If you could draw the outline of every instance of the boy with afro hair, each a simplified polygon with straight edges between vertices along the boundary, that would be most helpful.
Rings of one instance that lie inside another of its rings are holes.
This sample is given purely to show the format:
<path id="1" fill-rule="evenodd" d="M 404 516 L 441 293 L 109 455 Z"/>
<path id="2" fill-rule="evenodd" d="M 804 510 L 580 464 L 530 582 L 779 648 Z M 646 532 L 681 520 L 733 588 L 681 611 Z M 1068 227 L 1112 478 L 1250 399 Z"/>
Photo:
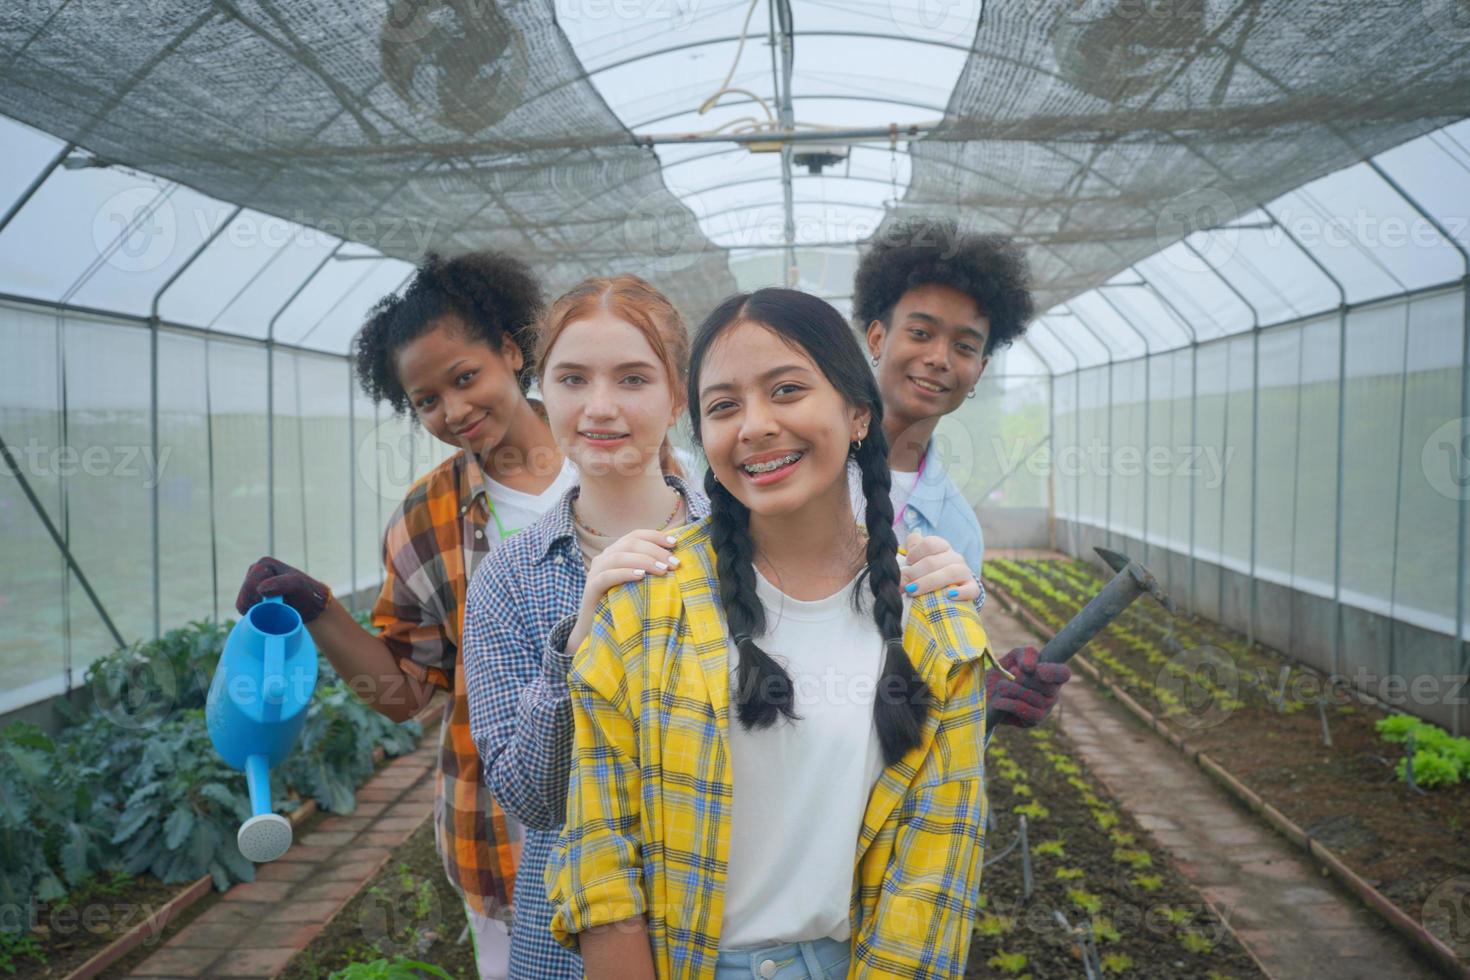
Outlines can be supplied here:
<path id="1" fill-rule="evenodd" d="M 1029 268 L 1023 251 L 1009 238 L 963 232 L 953 219 L 926 216 L 900 220 L 881 229 L 859 264 L 854 283 L 853 316 L 873 364 L 884 403 L 884 432 L 889 441 L 895 521 L 905 530 L 944 537 L 979 576 L 983 557 L 983 536 L 977 516 L 945 470 L 943 457 L 931 439 L 939 420 L 973 395 L 993 353 L 1021 337 L 1034 313 Z"/>
<path id="2" fill-rule="evenodd" d="M 883 426 L 888 442 L 895 530 L 943 537 L 980 579 L 984 545 L 981 527 L 975 512 L 949 476 L 932 437 L 939 420 L 973 395 L 993 353 L 1022 335 L 1035 312 L 1026 257 L 1009 238 L 963 232 L 953 219 L 917 216 L 882 227 L 860 263 L 854 282 L 853 315 L 874 367 L 883 404 Z M 1001 724 L 1030 728 L 1041 723 L 1057 701 L 1071 670 L 1064 664 L 1042 663 L 1034 646 L 1010 650 L 986 676 L 987 711 Z M 865 514 L 860 487 L 852 499 L 855 515 Z"/>

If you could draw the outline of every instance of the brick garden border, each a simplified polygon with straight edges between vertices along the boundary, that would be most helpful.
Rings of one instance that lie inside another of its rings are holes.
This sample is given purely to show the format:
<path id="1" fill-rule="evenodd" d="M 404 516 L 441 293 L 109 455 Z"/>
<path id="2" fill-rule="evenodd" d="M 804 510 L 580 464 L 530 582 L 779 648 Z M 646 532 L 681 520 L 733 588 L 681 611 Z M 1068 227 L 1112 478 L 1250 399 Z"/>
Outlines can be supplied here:
<path id="1" fill-rule="evenodd" d="M 1184 739 L 1164 726 L 1163 722 L 1079 654 L 1070 659 L 1091 681 L 1105 689 L 1135 717 L 1182 753 L 1295 846 L 1320 863 L 1335 880 L 1381 917 L 1397 932 L 1430 957 L 1445 975 L 1462 980 L 1470 980 L 1470 971 L 1447 945 L 1357 874 L 1337 855 L 1239 780 L 1201 749 L 1191 748 Z M 1002 588 L 991 584 L 986 590 L 1041 637 L 1049 641 L 1057 632 L 1047 626 Z"/>
<path id="2" fill-rule="evenodd" d="M 146 939 L 159 936 L 170 924 L 211 892 L 211 875 L 205 875 L 192 883 L 152 915 L 107 945 L 66 976 L 63 980 L 91 980 L 131 952 Z M 430 726 L 439 720 L 447 707 L 447 699 L 437 696 L 432 703 L 420 711 L 413 719 L 424 726 L 426 736 Z M 293 831 L 318 812 L 318 805 L 313 798 L 288 815 Z M 379 745 L 372 750 L 374 765 L 381 763 L 387 755 Z"/>

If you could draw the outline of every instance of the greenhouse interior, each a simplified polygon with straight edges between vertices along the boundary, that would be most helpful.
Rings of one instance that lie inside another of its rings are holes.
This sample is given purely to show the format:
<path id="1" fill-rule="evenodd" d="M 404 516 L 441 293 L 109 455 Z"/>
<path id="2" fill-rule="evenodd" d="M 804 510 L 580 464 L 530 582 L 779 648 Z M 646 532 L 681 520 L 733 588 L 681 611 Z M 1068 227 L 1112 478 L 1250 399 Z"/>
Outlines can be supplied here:
<path id="1" fill-rule="evenodd" d="M 635 274 L 666 296 L 692 334 L 729 295 L 792 288 L 833 306 L 868 357 L 860 268 L 915 219 L 1014 246 L 1025 257 L 1033 315 L 929 429 L 923 466 L 942 467 L 983 541 L 979 617 L 992 652 L 1060 645 L 1091 612 L 1092 632 L 1037 723 L 1004 718 L 980 753 L 979 856 L 966 877 L 891 886 L 944 921 L 934 941 L 924 920 L 860 913 L 821 943 L 851 948 L 850 977 L 1470 977 L 1470 8 L 1454 0 L 1359 4 L 1336 0 L 300 0 L 54 0 L 0 11 L 0 456 L 0 969 L 21 976 L 582 976 L 513 929 L 497 967 L 490 897 L 444 849 L 457 817 L 440 812 L 480 709 L 458 642 L 477 611 L 462 568 L 444 634 L 450 666 L 391 668 L 443 691 L 397 715 L 363 695 L 302 608 L 290 613 L 323 658 L 293 756 L 272 762 L 263 805 L 291 845 L 278 860 L 250 860 L 242 821 L 262 819 L 255 779 L 214 740 L 216 688 L 242 617 L 242 582 L 264 556 L 322 589 L 373 638 L 412 579 L 390 565 L 406 507 L 468 453 L 360 381 L 362 333 L 418 280 L 427 257 L 489 252 L 519 260 L 551 301 L 587 278 Z M 716 976 L 714 954 L 681 962 L 684 934 L 650 911 L 651 972 L 610 974 L 583 939 L 587 976 Z M 530 855 L 539 831 L 504 830 L 483 745 L 479 826 L 482 850 Z M 676 442 L 719 483 L 685 416 L 672 431 Z M 581 712 L 572 791 L 606 771 L 583 761 Z M 820 975 L 756 957 L 757 977 Z"/>

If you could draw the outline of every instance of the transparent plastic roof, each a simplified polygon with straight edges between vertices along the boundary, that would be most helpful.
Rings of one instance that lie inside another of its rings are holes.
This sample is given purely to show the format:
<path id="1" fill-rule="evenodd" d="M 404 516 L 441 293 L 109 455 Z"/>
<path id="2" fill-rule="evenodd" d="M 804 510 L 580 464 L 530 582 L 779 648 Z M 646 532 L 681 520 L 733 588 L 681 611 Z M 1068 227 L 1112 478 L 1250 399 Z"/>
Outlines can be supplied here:
<path id="1" fill-rule="evenodd" d="M 157 306 L 166 322 L 342 353 L 372 302 L 399 286 L 425 248 L 507 248 L 536 265 L 552 290 L 586 274 L 636 270 L 671 291 L 694 320 L 728 290 L 790 280 L 848 310 L 858 249 L 885 221 L 909 212 L 955 214 L 967 228 L 1012 234 L 1028 246 L 1046 314 L 1005 363 L 1057 371 L 1127 359 L 1456 280 L 1465 273 L 1470 168 L 1470 60 L 1455 57 L 1457 40 L 1427 20 L 1369 6 L 1347 21 L 1309 0 L 1261 6 L 1194 5 L 1171 18 L 1128 18 L 1110 5 L 1044 0 L 1025 5 L 759 0 L 462 5 L 432 0 L 407 24 L 376 0 L 346 10 L 325 0 L 242 1 L 228 14 L 166 0 L 128 10 L 128 27 L 88 5 L 19 9 L 0 35 L 0 99 L 0 214 L 22 202 L 0 233 L 0 293 L 145 317 Z M 707 141 L 775 126 L 807 136 L 858 128 L 868 134 L 793 143 L 789 217 L 779 148 Z M 1391 91 L 1393 111 L 1354 111 Z"/>
<path id="2" fill-rule="evenodd" d="M 1189 344 L 1189 330 L 1201 342 L 1252 329 L 1306 318 L 1335 309 L 1343 302 L 1354 305 L 1452 283 L 1466 274 L 1467 262 L 1461 248 L 1470 249 L 1470 221 L 1463 215 L 1470 196 L 1470 123 L 1461 122 L 1421 136 L 1369 160 L 1329 173 L 1220 225 L 1198 231 L 1142 260 L 1108 284 L 1087 291 L 1048 311 L 1048 323 L 1071 311 L 1106 338 L 1114 360 L 1137 355 L 1137 339 L 1114 342 L 1116 319 L 1102 312 L 1101 300 L 1110 300 L 1120 315 L 1147 337 L 1154 352 Z M 1106 363 L 1107 351 L 1073 344 L 1084 367 Z"/>

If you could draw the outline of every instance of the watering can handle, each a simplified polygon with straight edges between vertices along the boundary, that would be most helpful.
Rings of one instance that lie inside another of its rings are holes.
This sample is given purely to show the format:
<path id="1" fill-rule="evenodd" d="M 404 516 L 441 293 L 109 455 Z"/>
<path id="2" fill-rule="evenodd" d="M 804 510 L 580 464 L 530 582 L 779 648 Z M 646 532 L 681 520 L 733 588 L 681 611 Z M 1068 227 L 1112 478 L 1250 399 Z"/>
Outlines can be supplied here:
<path id="1" fill-rule="evenodd" d="M 278 720 L 285 700 L 286 687 L 285 666 L 285 637 L 277 635 L 266 635 L 263 653 L 263 664 L 261 678 L 263 699 L 265 707 L 265 721 Z M 267 596 L 262 601 L 282 603 L 284 598 L 278 596 Z"/>

